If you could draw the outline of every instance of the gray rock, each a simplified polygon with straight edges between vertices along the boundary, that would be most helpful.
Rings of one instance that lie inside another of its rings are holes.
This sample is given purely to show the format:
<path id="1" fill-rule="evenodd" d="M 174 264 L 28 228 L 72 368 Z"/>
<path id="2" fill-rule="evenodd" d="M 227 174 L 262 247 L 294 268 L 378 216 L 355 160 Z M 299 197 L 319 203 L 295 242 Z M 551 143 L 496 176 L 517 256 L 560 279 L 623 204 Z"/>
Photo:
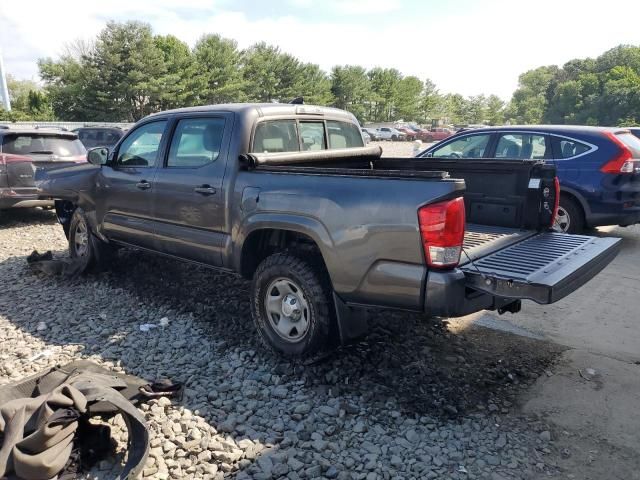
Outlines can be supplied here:
<path id="1" fill-rule="evenodd" d="M 543 431 L 539 434 L 539 438 L 544 442 L 548 442 L 551 441 L 551 435 L 550 431 Z"/>

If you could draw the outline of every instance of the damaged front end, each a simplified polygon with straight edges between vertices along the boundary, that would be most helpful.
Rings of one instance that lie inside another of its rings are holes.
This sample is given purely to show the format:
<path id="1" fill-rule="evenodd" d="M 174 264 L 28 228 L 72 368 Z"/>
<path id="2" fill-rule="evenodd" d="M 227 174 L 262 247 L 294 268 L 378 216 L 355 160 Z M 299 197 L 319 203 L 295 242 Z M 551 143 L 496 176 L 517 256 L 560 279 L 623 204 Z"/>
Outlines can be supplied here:
<path id="1" fill-rule="evenodd" d="M 36 171 L 35 182 L 39 198 L 43 200 L 54 200 L 57 217 L 68 238 L 69 223 L 74 210 L 79 206 L 89 210 L 93 210 L 93 201 L 90 192 L 96 185 L 96 177 L 100 171 L 100 167 L 89 163 L 46 171 Z"/>

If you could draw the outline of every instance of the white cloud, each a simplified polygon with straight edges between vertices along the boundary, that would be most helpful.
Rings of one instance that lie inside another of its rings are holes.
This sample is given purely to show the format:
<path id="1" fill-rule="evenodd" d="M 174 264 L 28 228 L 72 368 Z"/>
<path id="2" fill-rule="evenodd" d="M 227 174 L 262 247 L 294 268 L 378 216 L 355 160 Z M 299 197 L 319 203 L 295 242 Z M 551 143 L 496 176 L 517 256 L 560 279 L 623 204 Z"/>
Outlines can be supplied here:
<path id="1" fill-rule="evenodd" d="M 640 13 L 640 2 L 618 2 L 615 8 L 603 8 L 602 3 L 594 0 L 539 0 L 535 4 L 502 0 L 464 3 L 464 8 L 456 9 L 449 4 L 446 11 L 437 10 L 426 1 L 409 6 L 396 0 L 378 1 L 290 0 L 305 8 L 287 15 L 275 15 L 254 19 L 235 9 L 233 2 L 215 3 L 205 0 L 156 0 L 97 2 L 74 0 L 66 1 L 63 6 L 58 2 L 23 1 L 0 4 L 0 40 L 7 70 L 20 77 L 32 78 L 37 75 L 36 58 L 61 54 L 63 45 L 79 37 L 87 39 L 94 37 L 108 19 L 135 19 L 150 22 L 157 33 L 171 33 L 193 45 L 202 34 L 215 32 L 237 40 L 241 49 L 259 41 L 275 44 L 304 61 L 318 63 L 326 70 L 337 64 L 358 64 L 368 68 L 375 66 L 393 67 L 408 75 L 432 79 L 442 91 L 465 94 L 496 93 L 507 99 L 516 86 L 518 74 L 541 65 L 561 64 L 575 57 L 595 56 L 620 43 L 640 44 L 640 30 L 636 26 Z M 397 10 L 386 19 L 386 12 L 399 6 L 411 9 L 411 14 L 403 15 Z M 323 16 L 314 9 L 324 4 Z M 330 19 L 340 13 L 339 23 Z M 370 14 L 381 8 L 384 13 Z"/>

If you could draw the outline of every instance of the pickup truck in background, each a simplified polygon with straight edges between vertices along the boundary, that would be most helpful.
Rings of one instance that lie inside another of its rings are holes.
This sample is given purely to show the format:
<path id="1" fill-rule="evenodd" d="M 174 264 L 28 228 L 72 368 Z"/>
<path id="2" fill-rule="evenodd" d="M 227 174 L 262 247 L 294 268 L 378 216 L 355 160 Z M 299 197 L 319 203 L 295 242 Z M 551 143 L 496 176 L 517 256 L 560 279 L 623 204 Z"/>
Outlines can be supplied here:
<path id="1" fill-rule="evenodd" d="M 378 133 L 379 140 L 402 141 L 406 140 L 406 134 L 394 128 L 390 127 L 382 127 L 375 129 Z"/>
<path id="2" fill-rule="evenodd" d="M 251 280 L 251 306 L 254 323 L 264 343 L 283 355 L 310 355 L 334 341 L 345 342 L 367 331 L 367 310 L 373 307 L 396 308 L 451 318 L 484 309 L 517 312 L 523 298 L 547 305 L 567 296 L 594 276 L 612 260 L 619 249 L 619 239 L 550 233 L 559 196 L 554 166 L 539 161 L 383 158 L 379 147 L 364 147 L 359 125 L 352 115 L 341 110 L 303 105 L 233 104 L 181 109 L 154 114 L 138 122 L 113 149 L 97 148 L 89 151 L 87 164 L 45 172 L 37 179 L 41 197 L 55 199 L 57 216 L 68 238 L 70 253 L 85 269 L 106 263 L 115 246 L 133 247 L 235 273 Z"/>

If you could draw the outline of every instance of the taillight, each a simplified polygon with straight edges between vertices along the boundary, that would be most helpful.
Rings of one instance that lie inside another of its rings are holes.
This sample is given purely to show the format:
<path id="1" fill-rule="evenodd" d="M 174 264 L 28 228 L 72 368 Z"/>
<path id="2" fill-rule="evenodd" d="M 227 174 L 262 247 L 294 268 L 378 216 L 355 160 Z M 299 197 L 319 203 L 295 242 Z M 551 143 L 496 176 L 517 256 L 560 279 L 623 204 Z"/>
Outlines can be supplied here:
<path id="1" fill-rule="evenodd" d="M 558 176 L 554 177 L 554 186 L 555 192 L 554 203 L 554 207 L 552 216 L 550 224 L 550 227 L 554 227 L 555 221 L 557 217 L 560 199 L 560 185 L 558 177 L 556 177 Z"/>
<path id="2" fill-rule="evenodd" d="M 636 159 L 633 159 L 633 155 L 631 151 L 623 142 L 619 140 L 613 132 L 605 132 L 605 135 L 611 140 L 620 148 L 620 152 L 611 160 L 604 164 L 600 169 L 601 172 L 615 174 L 629 174 L 640 173 L 640 160 Z"/>
<path id="3" fill-rule="evenodd" d="M 418 211 L 418 217 L 422 242 L 426 261 L 429 266 L 437 268 L 449 268 L 458 265 L 464 239 L 465 227 L 465 208 L 463 198 L 459 197 L 453 200 L 423 206 Z"/>

